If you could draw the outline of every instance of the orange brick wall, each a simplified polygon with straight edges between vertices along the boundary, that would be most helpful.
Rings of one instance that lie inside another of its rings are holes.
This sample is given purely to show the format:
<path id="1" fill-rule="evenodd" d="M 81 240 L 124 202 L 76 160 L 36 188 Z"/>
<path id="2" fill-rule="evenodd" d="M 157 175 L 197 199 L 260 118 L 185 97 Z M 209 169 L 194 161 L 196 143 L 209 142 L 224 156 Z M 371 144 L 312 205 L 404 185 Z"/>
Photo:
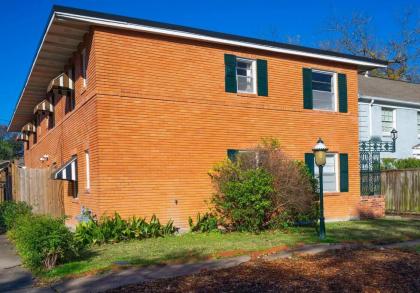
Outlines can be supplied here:
<path id="1" fill-rule="evenodd" d="M 305 152 L 310 152 L 318 137 L 322 137 L 332 152 L 349 153 L 349 192 L 326 195 L 326 219 L 344 219 L 357 216 L 357 205 L 360 201 L 358 160 L 357 71 L 353 66 L 304 58 L 253 50 L 105 28 L 94 28 L 88 68 L 88 90 L 83 94 L 76 90 L 77 99 L 87 99 L 83 105 L 79 100 L 73 114 L 63 120 L 62 125 L 67 127 L 66 136 L 62 138 L 59 125 L 48 133 L 52 139 L 41 141 L 28 152 L 27 165 L 39 166 L 36 157 L 55 145 L 61 144 L 63 161 L 69 158 L 71 149 L 76 150 L 80 157 L 79 166 L 80 192 L 85 184 L 83 153 L 87 143 L 91 151 L 91 180 L 92 188 L 89 194 L 81 194 L 76 205 L 71 199 L 66 202 L 66 213 L 71 216 L 79 212 L 82 204 L 90 208 L 97 214 L 111 214 L 116 210 L 124 216 L 150 216 L 154 213 L 162 220 L 174 219 L 176 225 L 187 227 L 187 218 L 209 208 L 206 203 L 213 191 L 207 173 L 215 163 L 226 158 L 226 150 L 230 148 L 237 149 L 250 147 L 258 143 L 262 137 L 275 137 L 279 139 L 283 148 L 292 158 L 303 160 Z M 302 84 L 302 66 L 335 71 L 347 74 L 348 84 L 348 113 L 332 113 L 303 109 Z M 230 53 L 242 57 L 266 59 L 268 63 L 269 97 L 249 95 L 226 93 L 224 89 L 224 53 Z"/>

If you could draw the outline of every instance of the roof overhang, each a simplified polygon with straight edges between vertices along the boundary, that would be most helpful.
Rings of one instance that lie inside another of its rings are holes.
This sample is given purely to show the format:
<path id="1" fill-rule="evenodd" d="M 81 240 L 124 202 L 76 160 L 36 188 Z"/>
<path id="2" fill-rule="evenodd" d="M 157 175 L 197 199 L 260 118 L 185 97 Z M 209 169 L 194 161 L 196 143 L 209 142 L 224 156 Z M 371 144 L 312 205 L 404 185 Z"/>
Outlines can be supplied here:
<path id="1" fill-rule="evenodd" d="M 234 46 L 318 59 L 356 65 L 360 72 L 380 67 L 385 67 L 389 64 L 385 61 L 322 50 L 287 44 L 251 38 L 168 24 L 83 10 L 64 7 L 54 6 L 53 10 L 33 62 L 23 89 L 17 104 L 11 121 L 9 125 L 9 131 L 18 131 L 31 119 L 34 106 L 42 100 L 50 80 L 62 72 L 73 52 L 77 50 L 78 44 L 83 41 L 83 37 L 89 30 L 91 25 L 108 27 L 138 31 L 183 38 Z"/>

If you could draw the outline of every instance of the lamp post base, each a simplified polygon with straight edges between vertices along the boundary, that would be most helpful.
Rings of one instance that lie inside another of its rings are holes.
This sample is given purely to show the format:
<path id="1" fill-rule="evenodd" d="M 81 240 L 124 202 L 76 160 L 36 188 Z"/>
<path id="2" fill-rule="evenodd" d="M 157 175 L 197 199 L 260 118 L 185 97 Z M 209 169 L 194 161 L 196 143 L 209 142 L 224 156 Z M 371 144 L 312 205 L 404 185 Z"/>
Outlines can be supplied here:
<path id="1" fill-rule="evenodd" d="M 324 217 L 320 217 L 320 223 L 319 238 L 322 240 L 324 240 L 326 236 L 325 222 L 325 218 Z"/>

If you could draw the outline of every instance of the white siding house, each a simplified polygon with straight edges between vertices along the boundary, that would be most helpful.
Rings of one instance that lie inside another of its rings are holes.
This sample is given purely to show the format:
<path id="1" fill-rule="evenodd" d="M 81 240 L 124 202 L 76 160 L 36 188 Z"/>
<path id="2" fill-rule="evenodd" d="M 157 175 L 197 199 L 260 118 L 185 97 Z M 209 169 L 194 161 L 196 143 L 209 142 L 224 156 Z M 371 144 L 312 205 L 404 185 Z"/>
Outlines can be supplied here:
<path id="1" fill-rule="evenodd" d="M 420 84 L 416 84 L 402 81 L 389 80 L 383 78 L 360 76 L 359 77 L 359 140 L 367 140 L 374 138 L 384 140 L 391 140 L 390 132 L 394 127 L 398 132 L 398 136 L 395 153 L 384 153 L 380 156 L 386 158 L 386 157 L 403 158 L 418 156 L 420 140 Z"/>

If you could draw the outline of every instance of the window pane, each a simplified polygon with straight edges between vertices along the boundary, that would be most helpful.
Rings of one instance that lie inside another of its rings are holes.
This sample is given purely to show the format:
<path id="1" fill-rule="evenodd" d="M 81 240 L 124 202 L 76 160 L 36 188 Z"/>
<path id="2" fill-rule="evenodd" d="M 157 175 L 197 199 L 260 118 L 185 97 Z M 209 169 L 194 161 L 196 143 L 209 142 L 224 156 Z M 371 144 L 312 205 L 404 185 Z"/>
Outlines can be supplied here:
<path id="1" fill-rule="evenodd" d="M 331 92 L 331 83 L 327 83 L 317 82 L 313 81 L 312 84 L 312 88 L 313 90 L 324 91 Z"/>
<path id="2" fill-rule="evenodd" d="M 313 108 L 315 109 L 328 110 L 332 111 L 335 110 L 335 97 L 333 93 L 322 91 L 313 91 Z"/>
<path id="3" fill-rule="evenodd" d="M 252 78 L 243 76 L 237 76 L 238 86 L 238 91 L 249 92 L 253 92 L 253 82 Z"/>
<path id="4" fill-rule="evenodd" d="M 237 75 L 246 76 L 247 76 L 247 71 L 246 69 L 238 68 L 237 69 Z"/>
<path id="5" fill-rule="evenodd" d="M 326 163 L 323 170 L 323 181 L 324 185 L 323 188 L 325 192 L 336 192 L 338 184 L 337 181 L 336 159 L 336 155 L 334 154 L 327 154 Z M 318 181 L 319 179 L 319 171 L 317 166 L 315 164 L 315 176 Z"/>
<path id="6" fill-rule="evenodd" d="M 385 133 L 389 134 L 392 129 L 393 129 L 394 123 L 394 114 L 393 109 L 383 108 L 382 109 L 382 132 Z"/>
<path id="7" fill-rule="evenodd" d="M 331 83 L 332 74 L 324 73 L 313 71 L 312 74 L 312 79 L 314 82 L 318 82 Z"/>

